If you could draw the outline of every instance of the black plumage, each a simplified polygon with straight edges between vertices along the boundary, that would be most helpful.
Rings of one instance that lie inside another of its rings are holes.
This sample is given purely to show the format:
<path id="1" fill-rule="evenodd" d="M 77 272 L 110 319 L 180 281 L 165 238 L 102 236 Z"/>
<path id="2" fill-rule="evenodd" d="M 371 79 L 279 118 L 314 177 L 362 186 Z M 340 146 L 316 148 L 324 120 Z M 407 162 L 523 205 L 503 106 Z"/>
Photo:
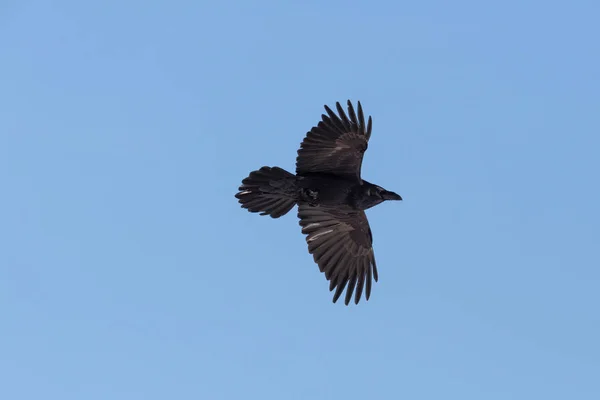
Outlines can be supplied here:
<path id="1" fill-rule="evenodd" d="M 370 297 L 372 280 L 379 280 L 372 244 L 373 240 L 365 210 L 387 200 L 402 200 L 401 196 L 361 179 L 361 165 L 372 132 L 372 118 L 366 124 L 360 101 L 356 111 L 348 100 L 348 114 L 336 103 L 337 114 L 327 106 L 320 122 L 307 133 L 298 151 L 295 175 L 278 167 L 264 167 L 251 173 L 243 181 L 236 196 L 243 208 L 276 218 L 286 214 L 297 204 L 300 223 L 307 242 L 309 251 L 330 284 L 330 291 L 335 290 L 333 302 L 337 301 L 346 287 L 345 304 L 349 304 L 354 293 L 354 300 L 357 305 L 364 290 L 366 300 Z"/>

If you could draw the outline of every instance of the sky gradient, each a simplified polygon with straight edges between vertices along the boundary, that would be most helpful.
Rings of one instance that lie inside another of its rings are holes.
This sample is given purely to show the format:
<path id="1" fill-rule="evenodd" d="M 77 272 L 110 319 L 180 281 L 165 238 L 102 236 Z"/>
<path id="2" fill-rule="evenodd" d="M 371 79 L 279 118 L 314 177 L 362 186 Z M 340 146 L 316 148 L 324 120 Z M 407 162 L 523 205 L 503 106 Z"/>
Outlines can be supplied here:
<path id="1" fill-rule="evenodd" d="M 0 5 L 0 333 L 0 398 L 13 400 L 292 399 L 487 399 L 600 399 L 600 76 L 600 5 L 592 1 L 418 2 L 283 2 L 7 1 Z M 296 151 L 305 133 L 320 119 L 323 104 L 361 100 L 366 114 L 373 116 L 373 133 L 363 166 L 363 178 L 403 195 L 404 202 L 387 202 L 368 211 L 380 275 L 369 301 L 347 307 L 332 303 L 328 285 L 309 254 L 294 211 L 277 220 L 245 212 L 233 196 L 247 173 L 266 164 L 294 171 Z"/>

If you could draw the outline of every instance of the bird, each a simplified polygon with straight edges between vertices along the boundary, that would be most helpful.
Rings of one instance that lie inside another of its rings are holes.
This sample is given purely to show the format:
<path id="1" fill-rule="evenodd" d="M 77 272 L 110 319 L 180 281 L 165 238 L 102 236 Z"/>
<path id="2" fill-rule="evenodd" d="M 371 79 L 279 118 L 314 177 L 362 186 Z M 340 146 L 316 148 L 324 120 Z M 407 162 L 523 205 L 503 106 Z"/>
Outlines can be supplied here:
<path id="1" fill-rule="evenodd" d="M 309 252 L 329 283 L 329 292 L 335 291 L 332 303 L 336 303 L 347 287 L 344 302 L 348 307 L 354 293 L 354 303 L 358 304 L 364 291 L 366 302 L 370 298 L 373 280 L 378 282 L 378 274 L 373 247 L 373 237 L 365 211 L 385 201 L 392 200 L 402 200 L 402 196 L 360 178 L 363 156 L 367 149 L 372 130 L 372 119 L 370 115 L 366 124 L 361 103 L 357 101 L 357 113 L 349 99 L 346 113 L 340 104 L 336 102 L 337 115 L 328 105 L 324 106 L 326 113 L 321 115 L 321 120 L 307 132 L 297 153 L 295 174 L 276 166 L 272 167 L 264 166 L 252 172 L 244 179 L 235 196 L 242 207 L 253 213 L 278 218 L 286 214 L 297 204 L 299 222 L 307 243 Z"/>

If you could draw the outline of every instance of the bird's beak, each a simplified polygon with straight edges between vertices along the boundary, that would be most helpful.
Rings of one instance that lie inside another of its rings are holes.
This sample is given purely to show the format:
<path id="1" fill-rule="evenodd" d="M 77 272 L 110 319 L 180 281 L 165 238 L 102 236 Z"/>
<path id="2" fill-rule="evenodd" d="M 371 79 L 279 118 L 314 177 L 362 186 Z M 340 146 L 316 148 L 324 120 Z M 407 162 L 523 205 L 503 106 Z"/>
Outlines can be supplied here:
<path id="1" fill-rule="evenodd" d="M 386 191 L 382 193 L 382 198 L 385 200 L 402 200 L 402 197 L 399 195 L 393 192 L 389 191 Z"/>

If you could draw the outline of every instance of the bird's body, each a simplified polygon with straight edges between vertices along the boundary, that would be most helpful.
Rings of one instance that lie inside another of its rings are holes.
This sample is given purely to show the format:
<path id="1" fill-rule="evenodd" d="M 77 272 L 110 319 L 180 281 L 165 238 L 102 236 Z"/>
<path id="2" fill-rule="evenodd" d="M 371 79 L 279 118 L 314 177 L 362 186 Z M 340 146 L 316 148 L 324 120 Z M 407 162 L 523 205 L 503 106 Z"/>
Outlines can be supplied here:
<path id="1" fill-rule="evenodd" d="M 365 287 L 367 300 L 370 296 L 372 279 L 377 281 L 378 277 L 372 245 L 372 234 L 364 211 L 386 200 L 401 200 L 401 196 L 361 179 L 360 172 L 363 155 L 367 148 L 372 126 L 371 118 L 365 123 L 360 101 L 358 105 L 358 118 L 348 100 L 348 117 L 337 102 L 338 115 L 325 105 L 328 115 L 322 115 L 322 121 L 307 134 L 298 151 L 295 175 L 278 167 L 264 167 L 251 173 L 243 181 L 236 196 L 243 207 L 251 211 L 278 218 L 290 211 L 294 205 L 298 205 L 298 215 L 310 252 L 330 283 L 330 290 L 336 289 L 333 301 L 337 300 L 347 285 L 345 304 L 349 303 L 355 289 L 355 302 L 358 303 Z"/>
<path id="2" fill-rule="evenodd" d="M 317 173 L 313 174 L 307 174 L 298 176 L 296 183 L 299 190 L 300 201 L 309 203 L 313 205 L 332 206 L 332 207 L 347 204 L 352 200 L 352 195 L 360 185 L 359 181 L 354 181 L 346 178 L 328 174 Z"/>

